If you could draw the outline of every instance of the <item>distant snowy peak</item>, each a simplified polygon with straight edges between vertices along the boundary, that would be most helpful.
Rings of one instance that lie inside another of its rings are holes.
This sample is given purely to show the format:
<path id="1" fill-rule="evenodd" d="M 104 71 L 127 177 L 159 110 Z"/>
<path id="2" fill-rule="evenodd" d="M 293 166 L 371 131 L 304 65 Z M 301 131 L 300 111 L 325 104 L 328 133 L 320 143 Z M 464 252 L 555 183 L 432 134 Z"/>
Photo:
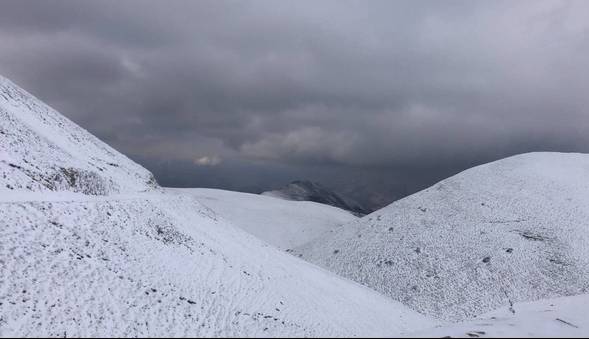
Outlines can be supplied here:
<path id="1" fill-rule="evenodd" d="M 349 211 L 357 215 L 364 215 L 369 213 L 369 211 L 358 203 L 343 197 L 318 183 L 304 180 L 299 180 L 291 183 L 280 189 L 271 191 L 263 192 L 262 195 L 270 196 L 287 200 L 302 201 L 310 201 L 333 206 Z"/>
<path id="2" fill-rule="evenodd" d="M 29 191 L 70 191 L 94 195 L 105 195 L 113 193 L 145 191 L 157 187 L 155 180 L 150 172 L 132 161 L 7 79 L 0 76 L 0 191 L 24 190 Z"/>

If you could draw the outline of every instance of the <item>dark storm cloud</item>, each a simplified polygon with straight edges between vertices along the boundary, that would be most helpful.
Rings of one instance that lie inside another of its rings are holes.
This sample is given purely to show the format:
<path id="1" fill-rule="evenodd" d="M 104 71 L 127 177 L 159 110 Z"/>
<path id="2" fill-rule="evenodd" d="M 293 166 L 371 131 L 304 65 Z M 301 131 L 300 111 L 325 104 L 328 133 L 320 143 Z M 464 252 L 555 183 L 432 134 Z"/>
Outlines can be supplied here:
<path id="1" fill-rule="evenodd" d="M 589 87 L 589 3 L 582 1 L 295 1 L 23 1 L 4 1 L 0 13 L 0 72 L 18 82 L 111 144 L 155 169 L 169 161 L 187 166 L 184 174 L 166 168 L 167 184 L 183 182 L 206 185 L 206 178 L 223 166 L 226 179 L 215 181 L 217 186 L 252 188 L 251 181 L 272 176 L 276 182 L 305 175 L 329 181 L 342 189 L 353 191 L 348 181 L 360 181 L 364 190 L 392 196 L 391 191 L 410 192 L 467 166 L 521 152 L 538 150 L 589 151 L 589 100 L 586 92 Z M 196 180 L 188 173 L 199 165 L 204 163 Z"/>

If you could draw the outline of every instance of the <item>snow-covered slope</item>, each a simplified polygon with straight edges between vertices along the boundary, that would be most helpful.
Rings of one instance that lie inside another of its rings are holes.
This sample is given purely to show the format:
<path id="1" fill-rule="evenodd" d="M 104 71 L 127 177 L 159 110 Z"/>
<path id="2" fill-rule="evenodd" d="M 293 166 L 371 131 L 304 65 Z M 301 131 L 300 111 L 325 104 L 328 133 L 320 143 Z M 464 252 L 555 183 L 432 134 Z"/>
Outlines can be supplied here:
<path id="1" fill-rule="evenodd" d="M 352 223 L 336 229 L 308 245 L 297 250 L 304 258 L 372 288 L 426 314 L 454 320 L 462 320 L 516 302 L 587 293 L 589 289 L 589 154 L 530 153 L 505 159 L 468 170 Z"/>
<path id="2" fill-rule="evenodd" d="M 47 336 L 124 336 L 393 336 L 435 324 L 406 307 L 362 286 L 344 279 L 276 249 L 236 227 L 188 194 L 172 191 L 150 190 L 149 173 L 6 81 L 2 79 L 1 127 L 2 183 L 5 187 L 0 193 L 0 337 Z M 67 175 L 60 181 L 59 174 L 65 167 Z"/>
<path id="3" fill-rule="evenodd" d="M 129 191 L 143 191 L 152 189 L 156 184 L 151 173 L 122 155 L 5 78 L 0 76 L 0 194 L 13 190 L 42 191 L 59 191 L 66 190 L 98 195 Z"/>
<path id="4" fill-rule="evenodd" d="M 539 338 L 555 337 L 566 338 L 586 338 L 589 333 L 589 318 L 586 313 L 589 309 L 589 295 L 580 295 L 549 300 L 545 300 L 529 303 L 516 304 L 481 316 L 474 321 L 446 326 L 442 326 L 429 330 L 410 335 L 419 338 L 427 337 L 448 338 L 474 338 L 483 337 L 495 338 L 499 337 L 508 338 L 532 337 Z"/>
<path id="5" fill-rule="evenodd" d="M 363 287 L 329 273 L 265 244 L 228 223 L 190 197 L 168 193 L 147 193 L 124 196 L 74 198 L 68 195 L 63 201 L 45 192 L 38 201 L 2 202 L 0 211 L 0 336 L 257 336 L 391 336 L 433 324 L 407 308 Z"/>
<path id="6" fill-rule="evenodd" d="M 315 239 L 325 232 L 337 226 L 356 220 L 357 218 L 348 212 L 328 205 L 305 201 L 290 201 L 254 194 L 212 189 L 174 189 L 177 191 L 192 195 L 201 203 L 210 208 L 226 220 L 274 246 L 283 249 L 290 249 L 302 245 Z"/>
<path id="7" fill-rule="evenodd" d="M 297 201 L 310 201 L 340 208 L 351 212 L 359 216 L 367 214 L 368 210 L 360 205 L 360 204 L 349 199 L 341 196 L 329 189 L 317 183 L 309 181 L 295 181 L 277 190 L 269 191 L 261 193 L 263 195 L 283 199 Z"/>

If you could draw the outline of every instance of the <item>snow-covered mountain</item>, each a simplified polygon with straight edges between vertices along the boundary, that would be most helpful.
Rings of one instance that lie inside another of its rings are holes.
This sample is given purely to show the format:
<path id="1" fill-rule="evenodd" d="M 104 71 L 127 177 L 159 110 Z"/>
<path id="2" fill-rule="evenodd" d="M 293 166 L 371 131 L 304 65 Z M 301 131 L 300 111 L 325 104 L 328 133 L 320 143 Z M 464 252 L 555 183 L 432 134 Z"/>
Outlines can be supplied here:
<path id="1" fill-rule="evenodd" d="M 44 191 L 61 191 L 65 190 L 97 195 L 102 195 L 126 191 L 144 191 L 153 189 L 157 185 L 151 173 L 124 156 L 8 80 L 0 76 L 0 152 L 0 192 L 15 190 L 24 190 L 33 192 Z"/>
<path id="2" fill-rule="evenodd" d="M 264 195 L 288 200 L 299 201 L 310 201 L 340 208 L 351 212 L 359 216 L 369 213 L 369 211 L 358 203 L 350 199 L 341 196 L 329 189 L 317 183 L 309 181 L 295 181 L 279 189 L 261 193 Z"/>
<path id="3" fill-rule="evenodd" d="M 174 191 L 186 193 L 194 197 L 202 204 L 208 207 L 226 220 L 274 246 L 281 249 L 288 250 L 305 244 L 317 238 L 324 233 L 337 226 L 354 221 L 357 217 L 341 209 L 326 205 L 307 201 L 291 201 L 253 194 L 213 189 L 195 188 L 197 189 L 174 189 Z"/>
<path id="4" fill-rule="evenodd" d="M 470 169 L 354 222 L 333 230 L 315 241 L 297 250 L 308 260 L 372 288 L 423 313 L 452 320 L 462 320 L 516 302 L 587 293 L 589 289 L 589 154 L 530 153 L 513 157 Z"/>
<path id="5" fill-rule="evenodd" d="M 1 100 L 0 217 L 0 337 L 47 336 L 263 336 L 275 337 L 296 336 L 394 336 L 437 324 L 406 307 L 364 287 L 316 267 L 275 248 L 247 233 L 184 192 L 157 189 L 148 171 L 121 155 L 8 81 L 2 80 Z"/>
<path id="6" fill-rule="evenodd" d="M 359 220 L 339 208 L 308 202 L 282 200 L 258 195 L 204 189 L 165 189 L 158 187 L 150 173 L 7 80 L 0 78 L 0 337 L 47 336 L 103 336 L 305 337 L 476 336 L 530 335 L 587 336 L 587 295 L 522 304 L 515 302 L 588 292 L 588 273 L 589 156 L 576 154 L 528 154 L 473 169 Z M 409 305 L 412 309 L 380 293 L 281 251 L 293 246 L 310 259 Z M 432 318 L 461 319 L 503 306 L 507 307 L 455 325 Z M 429 319 L 415 310 L 432 315 Z"/>

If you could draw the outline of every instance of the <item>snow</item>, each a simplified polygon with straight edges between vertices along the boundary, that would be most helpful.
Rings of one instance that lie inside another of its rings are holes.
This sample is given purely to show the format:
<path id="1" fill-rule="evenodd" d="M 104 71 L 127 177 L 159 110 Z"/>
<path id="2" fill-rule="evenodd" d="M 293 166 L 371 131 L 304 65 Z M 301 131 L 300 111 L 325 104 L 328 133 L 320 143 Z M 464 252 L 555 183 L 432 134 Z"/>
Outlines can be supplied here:
<path id="1" fill-rule="evenodd" d="M 7 152 L 3 151 L 0 151 L 0 162 L 11 163 L 13 161 L 11 157 L 9 156 Z"/>
<path id="2" fill-rule="evenodd" d="M 212 189 L 175 189 L 175 191 L 185 193 L 194 197 L 202 204 L 210 208 L 226 220 L 272 245 L 278 248 L 287 250 L 308 243 L 334 227 L 356 220 L 357 218 L 347 211 L 327 205 L 304 201 L 288 201 L 260 195 Z"/>
<path id="3" fill-rule="evenodd" d="M 2 202 L 0 212 L 0 336 L 198 336 L 382 336 L 399 335 L 433 322 L 375 292 L 329 273 L 267 245 L 230 224 L 186 194 L 155 193 L 136 193 L 134 198 L 99 197 L 85 196 L 83 200 L 72 201 L 73 195 L 62 202 L 51 193 L 45 193 L 33 201 Z"/>
<path id="4" fill-rule="evenodd" d="M 362 216 L 368 214 L 367 209 L 363 207 L 358 203 L 346 197 L 345 198 L 315 182 L 297 180 L 277 190 L 263 192 L 262 195 L 286 200 L 303 201 L 311 201 L 333 206 L 349 211 L 359 216 Z"/>
<path id="5" fill-rule="evenodd" d="M 294 200 L 296 199 L 291 199 L 286 193 L 276 190 L 272 191 L 270 191 L 262 192 L 261 195 L 278 199 L 289 200 Z"/>
<path id="6" fill-rule="evenodd" d="M 335 229 L 311 243 L 294 250 L 310 261 L 374 289 L 427 315 L 453 321 L 461 321 L 513 303 L 589 293 L 589 154 L 531 153 L 505 159 L 468 170 L 352 223 Z"/>
<path id="7" fill-rule="evenodd" d="M 589 241 L 589 156 L 578 154 L 528 154 L 474 168 L 361 219 L 335 207 L 309 202 L 287 201 L 259 195 L 206 189 L 166 189 L 158 187 L 150 173 L 5 79 L 0 79 L 0 337 L 158 337 L 253 337 L 560 336 L 582 337 L 588 335 Z M 346 277 L 340 276 L 281 251 L 296 246 L 296 253 Z M 465 321 L 452 324 L 435 318 Z M 546 299 L 565 295 L 574 297 Z"/>
<path id="8" fill-rule="evenodd" d="M 4 190 L 24 189 L 30 191 L 62 191 L 73 190 L 98 195 L 103 195 L 127 191 L 144 191 L 153 189 L 156 184 L 151 173 L 116 151 L 5 78 L 0 77 L 0 153 L 0 187 Z"/>
<path id="9" fill-rule="evenodd" d="M 575 338 L 582 338 L 587 337 L 589 330 L 589 318 L 586 313 L 589 303 L 589 295 L 580 295 L 578 296 L 566 297 L 529 303 L 517 304 L 510 308 L 502 308 L 479 317 L 475 320 L 464 323 L 443 326 L 409 335 L 413 337 L 435 337 L 470 338 L 477 337 L 504 338 L 521 337 L 544 338 L 548 337 Z"/>
<path id="10" fill-rule="evenodd" d="M 220 337 L 395 336 L 438 324 L 376 292 L 298 259 L 248 234 L 230 221 L 233 216 L 221 205 L 212 205 L 218 212 L 200 203 L 190 192 L 158 188 L 147 171 L 98 140 L 8 81 L 0 78 L 0 154 L 7 154 L 0 164 L 0 337 L 49 336 L 53 337 L 210 336 Z M 325 220 L 343 215 L 328 207 L 300 204 L 309 210 L 327 214 Z M 247 204 L 249 199 L 233 193 L 233 202 Z M 299 230 L 312 229 L 306 223 Z"/>

